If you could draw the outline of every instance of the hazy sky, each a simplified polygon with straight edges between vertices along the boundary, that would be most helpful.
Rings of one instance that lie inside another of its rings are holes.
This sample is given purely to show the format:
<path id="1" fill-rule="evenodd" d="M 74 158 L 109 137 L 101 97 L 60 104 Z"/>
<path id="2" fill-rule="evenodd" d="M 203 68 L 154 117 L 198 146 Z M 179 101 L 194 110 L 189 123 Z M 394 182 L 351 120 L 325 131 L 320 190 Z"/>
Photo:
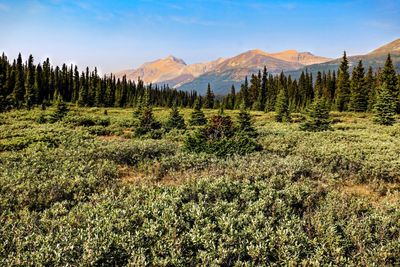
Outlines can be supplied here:
<path id="1" fill-rule="evenodd" d="M 97 66 L 103 73 L 135 67 L 146 61 L 150 61 L 170 54 L 183 59 L 188 63 L 207 61 L 222 57 L 232 56 L 250 49 L 258 48 L 270 52 L 292 49 L 311 52 L 321 56 L 339 57 L 344 49 L 350 54 L 365 53 L 377 47 L 400 37 L 400 0 L 344 1 L 272 1 L 196 0 L 174 1 L 148 0 L 115 1 L 97 0 L 50 0 L 44 1 L 0 0 L 0 52 L 4 51 L 12 59 L 21 51 L 24 57 L 29 54 L 34 54 L 35 62 L 42 61 L 48 56 L 54 64 L 74 63 L 80 66 Z"/>

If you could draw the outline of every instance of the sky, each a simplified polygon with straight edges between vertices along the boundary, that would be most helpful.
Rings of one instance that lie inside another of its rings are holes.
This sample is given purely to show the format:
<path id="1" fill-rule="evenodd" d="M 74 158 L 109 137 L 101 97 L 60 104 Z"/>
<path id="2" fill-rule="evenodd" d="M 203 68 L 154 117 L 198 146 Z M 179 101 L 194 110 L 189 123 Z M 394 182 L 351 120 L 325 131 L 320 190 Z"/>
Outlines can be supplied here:
<path id="1" fill-rule="evenodd" d="M 291 49 L 311 52 L 316 55 L 339 58 L 345 49 L 349 55 L 363 54 L 400 37 L 400 0 L 344 1 L 290 1 L 194 0 L 173 1 L 169 0 L 121 0 L 117 1 L 99 0 L 28 0 L 0 0 L 0 53 L 4 51 L 9 58 L 15 58 L 20 51 L 25 59 L 31 53 L 37 63 L 49 57 L 53 64 L 72 63 L 82 67 L 92 67 L 97 66 L 102 74 L 137 67 L 142 63 L 171 55 L 181 58 L 188 64 L 209 61 L 222 57 L 230 57 L 251 49 L 261 49 L 268 52 L 275 52 Z"/>

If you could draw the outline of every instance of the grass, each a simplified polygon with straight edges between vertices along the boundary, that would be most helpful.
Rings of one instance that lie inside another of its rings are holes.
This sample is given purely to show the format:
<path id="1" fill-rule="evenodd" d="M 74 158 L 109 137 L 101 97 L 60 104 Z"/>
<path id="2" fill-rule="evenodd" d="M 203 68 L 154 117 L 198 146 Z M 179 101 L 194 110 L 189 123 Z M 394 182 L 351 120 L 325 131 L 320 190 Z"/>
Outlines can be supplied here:
<path id="1" fill-rule="evenodd" d="M 38 117 L 52 114 L 52 110 L 11 111 L 0 115 L 0 265 L 9 266 L 124 265 L 137 266 L 150 265 L 163 266 L 222 265 L 226 266 L 261 265 L 399 265 L 400 250 L 400 124 L 389 127 L 372 124 L 370 114 L 332 113 L 334 131 L 315 133 L 299 131 L 302 114 L 294 114 L 296 123 L 287 124 L 274 122 L 272 113 L 251 112 L 264 150 L 243 156 L 233 156 L 221 159 L 211 155 L 186 153 L 182 149 L 184 137 L 196 128 L 190 126 L 187 131 L 175 130 L 165 134 L 161 140 L 133 138 L 132 110 L 109 108 L 105 116 L 103 108 L 72 108 L 71 112 L 63 121 L 52 123 L 39 123 Z M 155 117 L 166 122 L 169 110 L 155 107 Z M 186 122 L 192 110 L 182 109 Z M 225 110 L 225 114 L 235 117 L 238 111 Z M 208 118 L 218 110 L 204 110 Z"/>

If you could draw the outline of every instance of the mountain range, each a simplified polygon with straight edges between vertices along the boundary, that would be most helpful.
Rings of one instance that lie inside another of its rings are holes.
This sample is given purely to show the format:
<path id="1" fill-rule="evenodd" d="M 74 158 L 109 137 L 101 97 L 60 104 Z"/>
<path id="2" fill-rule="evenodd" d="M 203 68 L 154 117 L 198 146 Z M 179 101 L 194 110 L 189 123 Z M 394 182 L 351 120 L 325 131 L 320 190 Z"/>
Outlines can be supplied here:
<path id="1" fill-rule="evenodd" d="M 334 59 L 314 55 L 309 52 L 299 52 L 295 50 L 289 50 L 276 53 L 269 53 L 258 49 L 254 49 L 229 58 L 219 58 L 213 61 L 203 63 L 187 64 L 183 60 L 171 55 L 167 57 L 146 63 L 135 69 L 125 70 L 115 73 L 116 77 L 122 78 L 125 74 L 128 79 L 133 80 L 142 79 L 145 83 L 162 84 L 167 84 L 172 87 L 182 90 L 196 90 L 202 95 L 205 91 L 209 82 L 216 94 L 226 94 L 232 85 L 238 88 L 246 76 L 256 73 L 266 65 L 269 73 L 276 74 L 282 72 L 292 75 L 293 78 L 298 78 L 302 71 L 312 72 L 314 76 L 319 71 L 337 70 L 342 58 Z M 384 64 L 388 53 L 390 53 L 396 68 L 400 71 L 400 38 L 390 43 L 380 47 L 367 54 L 363 55 L 349 56 L 350 70 L 361 59 L 366 67 L 371 66 L 376 69 Z"/>

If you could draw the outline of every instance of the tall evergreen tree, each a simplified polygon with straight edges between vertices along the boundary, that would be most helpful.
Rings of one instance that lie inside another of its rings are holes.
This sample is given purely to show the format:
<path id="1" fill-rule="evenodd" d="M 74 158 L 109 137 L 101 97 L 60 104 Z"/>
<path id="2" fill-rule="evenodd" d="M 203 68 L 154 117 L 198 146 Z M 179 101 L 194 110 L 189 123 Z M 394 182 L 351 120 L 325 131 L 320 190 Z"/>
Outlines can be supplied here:
<path id="1" fill-rule="evenodd" d="M 390 54 L 388 54 L 381 76 L 381 84 L 386 83 L 386 86 L 389 91 L 392 95 L 395 100 L 396 106 L 396 113 L 400 113 L 399 89 L 397 85 L 397 77 L 395 69 L 392 62 Z"/>
<path id="2" fill-rule="evenodd" d="M 256 110 L 257 108 L 257 101 L 261 88 L 261 72 L 259 71 L 258 75 L 252 75 L 251 78 L 249 92 L 250 103 L 249 104 L 251 105 L 252 109 Z"/>
<path id="3" fill-rule="evenodd" d="M 82 73 L 81 76 L 80 81 L 80 85 L 78 101 L 78 105 L 81 106 L 86 106 L 88 103 L 88 94 L 85 79 L 84 73 Z"/>
<path id="4" fill-rule="evenodd" d="M 204 101 L 204 108 L 206 108 L 210 109 L 214 107 L 214 101 L 215 97 L 213 91 L 211 89 L 210 83 L 208 83 L 207 89 Z"/>
<path id="5" fill-rule="evenodd" d="M 276 103 L 275 112 L 276 112 L 275 119 L 278 122 L 290 122 L 291 120 L 289 108 L 289 103 L 287 93 L 284 87 L 282 86 L 281 86 L 277 99 Z"/>
<path id="6" fill-rule="evenodd" d="M 376 81 L 374 76 L 372 67 L 370 66 L 367 73 L 365 77 L 365 87 L 367 91 L 368 99 L 368 104 L 367 109 L 368 111 L 372 111 L 375 104 L 377 95 L 376 88 Z"/>
<path id="7" fill-rule="evenodd" d="M 335 100 L 336 107 L 338 111 L 346 111 L 348 108 L 349 99 L 350 95 L 350 76 L 348 70 L 349 69 L 348 62 L 346 54 L 346 52 L 344 52 L 340 67 L 339 68 L 338 73 L 337 84 Z"/>
<path id="8" fill-rule="evenodd" d="M 315 85 L 314 94 L 317 97 L 322 97 L 323 91 L 323 86 L 322 73 L 319 71 L 318 71 Z"/>
<path id="9" fill-rule="evenodd" d="M 263 111 L 265 111 L 266 104 L 267 90 L 267 76 L 268 78 L 267 68 L 264 66 L 263 72 L 261 80 L 261 84 L 259 89 L 259 93 L 258 94 L 257 99 L 254 105 L 254 110 Z"/>
<path id="10" fill-rule="evenodd" d="M 44 97 L 45 97 L 44 95 L 43 86 L 44 88 L 43 81 L 43 71 L 41 65 L 39 64 L 36 69 L 34 77 L 34 84 L 33 88 L 34 92 L 34 98 L 36 99 L 37 103 L 38 104 L 43 103 Z"/>
<path id="11" fill-rule="evenodd" d="M 236 86 L 232 85 L 230 94 L 230 98 L 228 99 L 229 103 L 229 106 L 231 109 L 235 109 L 236 101 L 236 92 L 235 87 Z"/>
<path id="12" fill-rule="evenodd" d="M 199 97 L 197 97 L 194 104 L 194 110 L 191 114 L 191 116 L 189 122 L 190 125 L 197 125 L 197 126 L 206 124 L 207 122 L 207 120 L 202 110 L 201 109 L 202 105 L 201 104 L 201 98 Z"/>
<path id="13" fill-rule="evenodd" d="M 249 88 L 248 84 L 247 75 L 245 78 L 244 84 L 241 85 L 241 89 L 240 94 L 241 92 L 241 98 L 246 108 L 250 108 L 251 106 L 251 101 L 249 93 Z"/>
<path id="14" fill-rule="evenodd" d="M 379 92 L 374 109 L 374 122 L 378 124 L 385 125 L 393 125 L 395 121 L 396 101 L 396 100 L 393 96 L 392 92 L 389 89 L 386 83 L 383 83 L 383 84 L 380 89 Z"/>
<path id="15" fill-rule="evenodd" d="M 17 108 L 21 108 L 24 98 L 24 74 L 23 70 L 22 57 L 20 53 L 19 52 L 15 69 L 15 81 L 13 93 L 13 99 L 15 104 Z"/>
<path id="16" fill-rule="evenodd" d="M 350 101 L 349 106 L 350 110 L 357 112 L 364 112 L 367 110 L 368 106 L 368 93 L 367 93 L 365 80 L 364 73 L 364 68 L 361 60 L 360 60 L 357 66 L 353 69 L 351 81 L 351 90 Z"/>
<path id="17" fill-rule="evenodd" d="M 35 76 L 35 68 L 33 62 L 33 57 L 34 56 L 30 55 L 28 61 L 27 68 L 25 76 L 25 92 L 24 99 L 26 107 L 29 109 L 35 104 L 35 94 L 34 90 Z"/>

